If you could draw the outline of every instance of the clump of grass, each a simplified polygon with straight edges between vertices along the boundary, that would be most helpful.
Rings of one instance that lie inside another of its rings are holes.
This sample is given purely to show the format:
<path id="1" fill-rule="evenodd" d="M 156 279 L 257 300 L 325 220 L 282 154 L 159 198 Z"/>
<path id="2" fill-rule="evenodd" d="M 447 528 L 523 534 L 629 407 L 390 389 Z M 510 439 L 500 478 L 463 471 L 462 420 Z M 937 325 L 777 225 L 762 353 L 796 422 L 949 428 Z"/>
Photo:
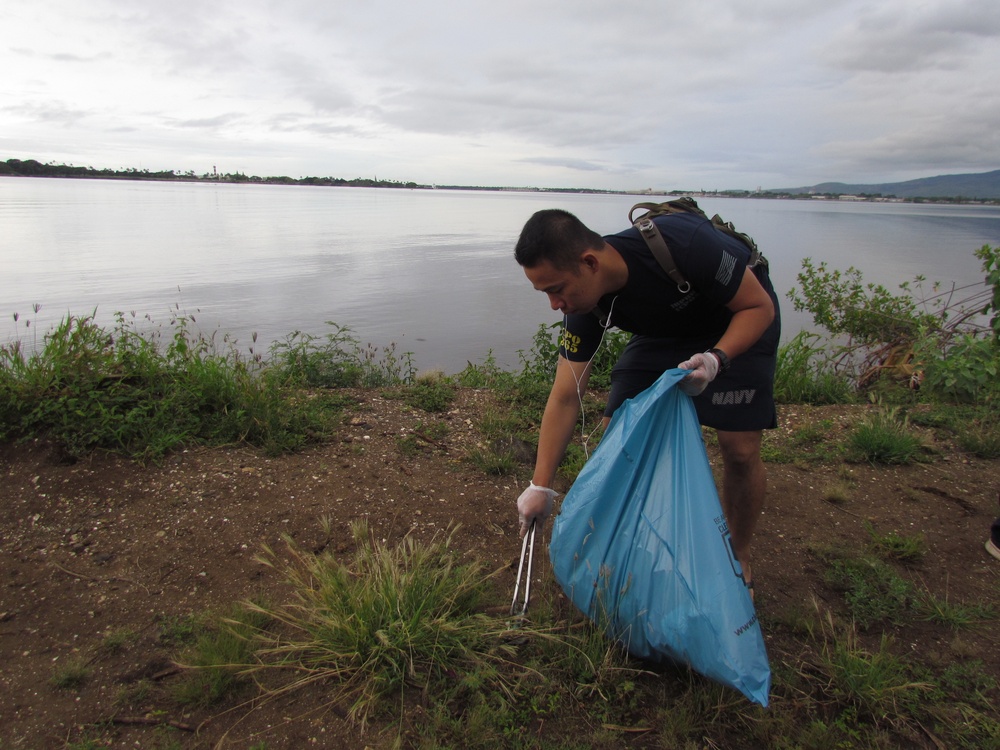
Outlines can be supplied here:
<path id="1" fill-rule="evenodd" d="M 535 444 L 523 427 L 523 422 L 519 415 L 511 410 L 502 410 L 492 407 L 485 411 L 477 426 L 482 435 L 484 442 L 468 452 L 466 460 L 481 471 L 492 476 L 504 476 L 513 474 L 522 463 L 530 463 L 534 458 Z"/>
<path id="2" fill-rule="evenodd" d="M 815 673 L 803 672 L 801 676 L 809 683 L 822 682 L 824 700 L 834 702 L 840 715 L 839 721 L 855 722 L 859 720 L 876 725 L 886 725 L 895 729 L 912 725 L 921 700 L 933 687 L 930 683 L 915 679 L 906 663 L 892 651 L 892 640 L 884 633 L 875 652 L 864 649 L 854 626 L 837 627 L 828 613 L 823 629 L 823 642 L 819 652 L 809 664 Z"/>
<path id="3" fill-rule="evenodd" d="M 852 618 L 864 631 L 881 622 L 897 622 L 908 605 L 912 594 L 912 586 L 889 566 L 879 560 L 852 556 L 831 551 L 819 553 L 826 559 L 828 566 L 825 577 L 827 583 L 843 593 Z"/>
<path id="4" fill-rule="evenodd" d="M 776 365 L 774 392 L 776 400 L 780 403 L 836 404 L 851 403 L 856 399 L 849 380 L 836 373 L 827 363 L 828 351 L 826 347 L 815 345 L 822 338 L 817 335 L 802 331 L 790 341 L 779 348 Z"/>
<path id="5" fill-rule="evenodd" d="M 467 459 L 471 464 L 484 473 L 491 476 L 506 476 L 515 473 L 519 464 L 514 452 L 511 448 L 495 444 L 490 448 L 474 448 L 469 453 Z"/>
<path id="6" fill-rule="evenodd" d="M 478 389 L 507 390 L 512 386 L 514 376 L 511 372 L 501 369 L 491 349 L 482 362 L 478 364 L 468 362 L 466 368 L 456 375 L 456 382 L 463 387 Z"/>
<path id="7" fill-rule="evenodd" d="M 412 385 L 407 387 L 404 392 L 404 398 L 409 405 L 427 412 L 442 412 L 448 409 L 454 400 L 456 391 L 454 384 L 451 379 L 438 372 L 421 375 Z"/>
<path id="8" fill-rule="evenodd" d="M 121 652 L 138 639 L 138 635 L 135 631 L 128 628 L 120 628 L 106 633 L 102 641 L 101 646 L 102 650 L 114 654 Z"/>
<path id="9" fill-rule="evenodd" d="M 947 597 L 942 599 L 934 595 L 928 590 L 916 597 L 915 606 L 919 619 L 941 624 L 956 630 L 965 629 L 978 626 L 997 618 L 997 613 L 995 607 L 988 603 L 981 602 L 970 604 L 950 601 Z"/>
<path id="10" fill-rule="evenodd" d="M 924 447 L 922 440 L 911 431 L 907 417 L 900 414 L 898 406 L 886 409 L 880 409 L 861 422 L 852 432 L 849 437 L 849 446 L 853 459 L 867 461 L 873 464 L 911 464 L 921 459 Z"/>
<path id="11" fill-rule="evenodd" d="M 831 444 L 830 433 L 834 424 L 829 420 L 820 420 L 815 423 L 807 424 L 795 429 L 788 435 L 783 435 L 778 431 L 765 433 L 762 457 L 765 461 L 777 463 L 806 464 L 835 458 L 839 451 Z"/>
<path id="12" fill-rule="evenodd" d="M 410 353 L 397 354 L 395 343 L 381 349 L 370 344 L 365 347 L 349 328 L 328 320 L 329 331 L 323 337 L 296 331 L 271 345 L 268 355 L 267 377 L 284 387 L 331 388 L 352 387 L 378 387 L 411 382 L 415 371 Z"/>
<path id="13" fill-rule="evenodd" d="M 203 618 L 195 642 L 184 650 L 178 662 L 187 670 L 184 677 L 172 687 L 174 698 L 182 705 L 204 707 L 213 705 L 228 697 L 246 684 L 246 679 L 240 675 L 252 658 L 254 651 L 254 637 L 269 624 L 269 619 L 263 606 L 250 609 L 237 605 L 210 625 L 208 618 Z"/>
<path id="14" fill-rule="evenodd" d="M 321 681 L 334 681 L 338 698 L 350 704 L 349 716 L 363 725 L 389 701 L 402 699 L 404 688 L 412 686 L 428 689 L 453 681 L 456 676 L 475 673 L 485 680 L 499 679 L 493 665 L 513 652 L 497 639 L 496 623 L 479 612 L 490 578 L 479 563 L 461 563 L 450 547 L 451 537 L 422 546 L 409 536 L 394 548 L 374 541 L 363 522 L 352 526 L 357 552 L 349 563 L 341 563 L 332 554 L 310 555 L 286 538 L 288 563 L 282 563 L 274 552 L 266 549 L 261 561 L 278 569 L 295 591 L 296 603 L 275 609 L 252 604 L 248 607 L 281 623 L 283 634 L 271 637 L 261 634 L 258 655 L 268 669 L 289 670 L 295 677 L 283 690 L 292 690 Z"/>
<path id="15" fill-rule="evenodd" d="M 77 690 L 85 684 L 90 674 L 89 664 L 87 660 L 80 658 L 75 658 L 57 667 L 49 681 L 51 685 L 62 690 Z"/>
<path id="16" fill-rule="evenodd" d="M 960 447 L 978 457 L 985 459 L 994 459 L 1000 457 L 1000 421 L 995 412 L 991 415 L 968 423 L 958 431 L 956 439 Z"/>
<path id="17" fill-rule="evenodd" d="M 1000 457 L 1000 416 L 992 401 L 974 405 L 934 404 L 924 410 L 914 412 L 911 417 L 914 423 L 925 425 L 950 436 L 963 449 L 980 458 L 989 459 Z"/>
<path id="18" fill-rule="evenodd" d="M 841 479 L 829 483 L 824 486 L 822 490 L 822 499 L 826 502 L 836 505 L 842 505 L 848 502 L 851 498 L 853 494 L 853 486 L 851 482 Z"/>
<path id="19" fill-rule="evenodd" d="M 445 422 L 419 422 L 415 427 L 396 436 L 396 445 L 401 454 L 407 457 L 412 457 L 436 447 L 441 447 L 441 441 L 450 433 L 451 429 Z"/>
<path id="20" fill-rule="evenodd" d="M 895 532 L 889 532 L 885 534 L 879 534 L 871 523 L 865 523 L 865 529 L 869 536 L 869 547 L 879 558 L 889 561 L 895 561 L 908 564 L 917 562 L 923 558 L 927 551 L 925 536 L 921 533 L 911 536 L 900 535 Z"/>
<path id="21" fill-rule="evenodd" d="M 187 645 L 193 643 L 200 633 L 201 626 L 198 618 L 192 615 L 184 616 L 171 615 L 160 618 L 158 640 L 165 645 L 175 647 Z"/>

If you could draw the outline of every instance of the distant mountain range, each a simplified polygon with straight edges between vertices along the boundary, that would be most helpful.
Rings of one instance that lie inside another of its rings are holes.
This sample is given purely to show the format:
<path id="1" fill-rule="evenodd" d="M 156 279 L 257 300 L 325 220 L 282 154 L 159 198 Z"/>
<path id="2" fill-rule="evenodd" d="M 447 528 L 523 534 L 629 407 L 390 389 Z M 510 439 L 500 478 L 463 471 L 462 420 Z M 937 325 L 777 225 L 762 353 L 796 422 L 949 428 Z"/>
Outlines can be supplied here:
<path id="1" fill-rule="evenodd" d="M 783 189 L 772 189 L 764 192 L 777 193 L 806 194 L 859 194 L 891 196 L 908 199 L 919 198 L 959 198 L 993 200 L 1000 199 L 1000 169 L 988 172 L 964 174 L 943 175 L 893 183 L 875 184 L 851 184 L 835 182 L 821 183 L 813 186 Z"/>

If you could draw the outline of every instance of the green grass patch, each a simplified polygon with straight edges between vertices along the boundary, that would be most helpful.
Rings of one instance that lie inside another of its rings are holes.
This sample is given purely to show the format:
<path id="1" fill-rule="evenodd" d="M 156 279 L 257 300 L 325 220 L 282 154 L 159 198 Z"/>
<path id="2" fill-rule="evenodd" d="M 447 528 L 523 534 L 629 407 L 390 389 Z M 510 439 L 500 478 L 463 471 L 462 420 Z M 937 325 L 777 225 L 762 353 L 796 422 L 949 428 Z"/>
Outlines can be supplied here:
<path id="1" fill-rule="evenodd" d="M 841 404 L 856 402 L 856 395 L 849 380 L 836 373 L 827 359 L 829 349 L 818 335 L 801 331 L 790 341 L 779 348 L 776 364 L 775 381 L 775 398 L 778 403 L 791 404 Z"/>
<path id="2" fill-rule="evenodd" d="M 832 440 L 831 436 L 836 428 L 830 419 L 824 419 L 797 428 L 789 434 L 768 430 L 763 433 L 762 444 L 762 458 L 765 462 L 793 464 L 800 463 L 807 464 L 840 459 L 842 452 Z"/>
<path id="3" fill-rule="evenodd" d="M 876 465 L 905 465 L 923 460 L 925 455 L 925 446 L 923 440 L 913 432 L 907 416 L 901 413 L 897 407 L 880 409 L 867 417 L 852 430 L 848 438 L 848 458 L 857 461 L 866 461 Z"/>
<path id="4" fill-rule="evenodd" d="M 412 684 L 427 689 L 453 681 L 456 676 L 473 674 L 487 681 L 495 679 L 495 664 L 511 652 L 494 637 L 496 624 L 477 612 L 488 589 L 489 575 L 477 564 L 460 562 L 446 539 L 424 546 L 409 537 L 394 549 L 374 541 L 363 522 L 353 526 L 357 551 L 351 561 L 343 564 L 332 555 L 313 556 L 301 550 L 286 538 L 285 564 L 269 549 L 261 560 L 279 570 L 296 592 L 296 603 L 286 607 L 247 606 L 283 625 L 281 635 L 260 634 L 257 654 L 268 669 L 289 671 L 295 678 L 284 690 L 292 690 L 321 681 L 337 685 L 336 694 L 350 706 L 350 716 L 364 725 L 377 709 L 400 698 L 403 688 Z"/>
<path id="5" fill-rule="evenodd" d="M 354 527 L 354 552 L 308 554 L 289 540 L 279 555 L 266 550 L 263 559 L 283 577 L 292 597 L 286 605 L 246 604 L 241 610 L 265 616 L 238 639 L 239 652 L 229 652 L 201 639 L 220 634 L 238 618 L 230 614 L 205 627 L 184 650 L 222 654 L 204 669 L 254 678 L 257 701 L 312 687 L 366 729 L 379 726 L 386 736 L 371 738 L 421 748 L 623 747 L 636 737 L 650 747 L 766 747 L 778 749 L 905 746 L 928 727 L 948 747 L 991 747 L 997 725 L 990 707 L 997 697 L 995 682 L 983 671 L 943 667 L 938 674 L 887 636 L 860 637 L 864 612 L 852 608 L 853 623 L 841 624 L 814 603 L 814 611 L 793 613 L 785 624 L 801 636 L 792 652 L 774 643 L 772 701 L 768 710 L 749 705 L 742 696 L 679 666 L 637 664 L 602 629 L 568 610 L 565 600 L 547 586 L 533 597 L 530 619 L 513 621 L 484 614 L 484 607 L 503 599 L 483 565 L 454 551 L 451 533 L 420 543 L 409 535 L 390 547 L 359 524 Z M 823 559 L 860 598 L 891 598 L 898 587 L 882 562 L 829 553 Z M 888 623 L 900 610 L 889 605 L 866 619 Z M 218 694 L 240 704 L 248 699 L 230 685 Z M 211 695 L 207 685 L 193 695 Z"/>
<path id="6" fill-rule="evenodd" d="M 58 665 L 49 679 L 49 683 L 54 687 L 61 690 L 78 690 L 84 686 L 90 674 L 89 661 L 80 657 L 76 657 Z"/>
<path id="7" fill-rule="evenodd" d="M 997 619 L 997 611 L 994 605 L 984 602 L 971 603 L 953 602 L 948 597 L 942 598 L 936 596 L 926 590 L 915 598 L 914 607 L 916 611 L 917 617 L 925 621 L 941 624 L 956 630 L 978 627 Z"/>
<path id="8" fill-rule="evenodd" d="M 405 387 L 403 397 L 410 406 L 431 413 L 446 411 L 451 405 L 455 398 L 456 390 L 453 381 L 440 373 L 431 373 L 418 377 L 412 385 Z"/>
<path id="9" fill-rule="evenodd" d="M 842 628 L 838 631 L 830 620 L 826 629 L 826 637 L 813 664 L 826 682 L 826 693 L 836 706 L 835 724 L 848 731 L 856 730 L 859 723 L 890 726 L 896 728 L 916 728 L 914 717 L 921 713 L 921 703 L 934 686 L 930 683 L 918 679 L 908 664 L 893 651 L 891 638 L 883 634 L 875 651 L 864 648 L 853 627 Z"/>
<path id="10" fill-rule="evenodd" d="M 869 548 L 879 559 L 909 564 L 918 562 L 925 556 L 927 549 L 925 536 L 921 533 L 909 536 L 899 534 L 895 532 L 879 533 L 872 524 L 865 522 L 865 529 L 869 536 Z"/>
<path id="11" fill-rule="evenodd" d="M 880 560 L 863 556 L 852 556 L 847 553 L 828 550 L 816 552 L 827 564 L 824 580 L 834 589 L 842 593 L 852 619 L 862 630 L 868 630 L 877 625 L 898 622 L 909 605 L 913 594 L 913 586 L 902 578 L 888 565 Z"/>
<path id="12" fill-rule="evenodd" d="M 192 633 L 195 641 L 182 651 L 178 661 L 186 670 L 182 679 L 173 684 L 172 695 L 183 706 L 209 707 L 229 698 L 249 682 L 243 674 L 255 651 L 254 637 L 270 623 L 263 606 L 246 607 L 237 605 L 219 618 L 203 617 Z"/>

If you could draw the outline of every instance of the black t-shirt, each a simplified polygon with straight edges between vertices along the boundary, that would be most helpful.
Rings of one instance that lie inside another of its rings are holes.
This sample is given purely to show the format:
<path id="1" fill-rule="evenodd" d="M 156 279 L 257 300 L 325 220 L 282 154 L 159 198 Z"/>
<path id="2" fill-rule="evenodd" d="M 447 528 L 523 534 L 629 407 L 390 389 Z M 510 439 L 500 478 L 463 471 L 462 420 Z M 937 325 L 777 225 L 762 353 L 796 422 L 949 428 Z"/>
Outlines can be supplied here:
<path id="1" fill-rule="evenodd" d="M 631 333 L 677 340 L 719 340 L 729 324 L 733 314 L 724 306 L 736 295 L 749 260 L 750 251 L 742 242 L 714 228 L 710 221 L 693 214 L 672 214 L 654 218 L 680 272 L 691 285 L 690 292 L 682 293 L 655 259 L 638 230 L 631 228 L 603 239 L 621 254 L 628 268 L 628 280 L 623 288 L 602 298 L 598 308 L 611 318 L 609 325 Z M 560 344 L 560 353 L 572 361 L 587 361 L 595 354 L 604 329 L 595 314 L 575 314 L 565 316 L 565 328 Z"/>

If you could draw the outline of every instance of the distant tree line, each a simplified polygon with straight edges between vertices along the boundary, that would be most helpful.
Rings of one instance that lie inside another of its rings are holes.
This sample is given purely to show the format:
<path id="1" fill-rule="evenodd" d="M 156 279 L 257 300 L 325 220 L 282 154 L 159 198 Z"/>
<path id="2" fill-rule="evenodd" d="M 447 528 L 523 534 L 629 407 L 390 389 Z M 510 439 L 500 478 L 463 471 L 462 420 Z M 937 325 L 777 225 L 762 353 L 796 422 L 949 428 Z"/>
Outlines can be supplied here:
<path id="1" fill-rule="evenodd" d="M 61 164 L 52 162 L 45 164 L 33 159 L 24 160 L 10 159 L 0 163 L 0 175 L 32 177 L 174 181 L 204 181 L 234 183 L 291 184 L 362 187 L 429 188 L 416 183 L 372 178 L 361 178 L 349 179 L 329 177 L 306 177 L 297 179 L 286 176 L 273 176 L 263 177 L 247 175 L 241 172 L 229 173 L 205 173 L 197 176 L 193 171 L 179 172 L 172 170 L 158 171 L 130 168 L 121 170 L 99 169 Z"/>
<path id="2" fill-rule="evenodd" d="M 580 188 L 548 188 L 452 185 L 430 185 L 373 178 L 300 177 L 278 176 L 259 177 L 241 173 L 216 173 L 214 166 L 212 172 L 199 175 L 190 170 L 182 173 L 174 170 L 157 171 L 129 168 L 121 170 L 101 169 L 53 163 L 42 164 L 37 159 L 0 161 L 0 176 L 173 181 L 333 186 L 379 188 L 431 189 L 605 194 L 622 194 L 656 196 L 692 195 L 706 197 L 772 199 L 840 199 L 848 194 L 835 192 L 805 193 L 781 191 L 707 190 L 682 190 L 660 191 L 653 190 L 621 191 Z M 973 200 L 962 197 L 899 197 L 877 193 L 858 192 L 849 196 L 856 200 L 875 201 L 1000 204 L 1000 199 Z"/>

